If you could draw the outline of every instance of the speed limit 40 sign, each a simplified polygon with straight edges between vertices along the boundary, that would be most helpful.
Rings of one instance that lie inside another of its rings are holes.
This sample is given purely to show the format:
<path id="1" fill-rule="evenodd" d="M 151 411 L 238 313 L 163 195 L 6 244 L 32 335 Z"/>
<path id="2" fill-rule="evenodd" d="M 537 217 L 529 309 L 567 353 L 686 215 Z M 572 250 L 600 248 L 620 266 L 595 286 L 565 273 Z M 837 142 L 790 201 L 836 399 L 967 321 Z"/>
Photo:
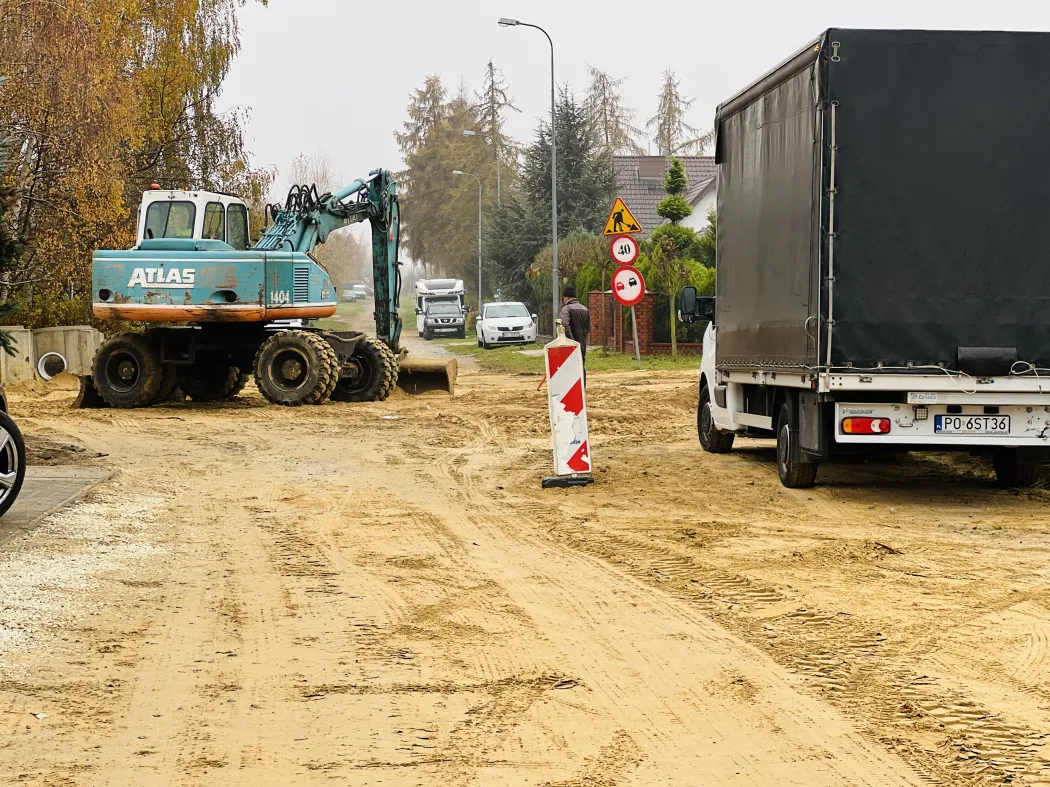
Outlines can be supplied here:
<path id="1" fill-rule="evenodd" d="M 631 235 L 622 235 L 615 238 L 610 246 L 610 253 L 614 260 L 621 265 L 630 265 L 634 263 L 639 254 L 639 247 L 637 242 Z"/>

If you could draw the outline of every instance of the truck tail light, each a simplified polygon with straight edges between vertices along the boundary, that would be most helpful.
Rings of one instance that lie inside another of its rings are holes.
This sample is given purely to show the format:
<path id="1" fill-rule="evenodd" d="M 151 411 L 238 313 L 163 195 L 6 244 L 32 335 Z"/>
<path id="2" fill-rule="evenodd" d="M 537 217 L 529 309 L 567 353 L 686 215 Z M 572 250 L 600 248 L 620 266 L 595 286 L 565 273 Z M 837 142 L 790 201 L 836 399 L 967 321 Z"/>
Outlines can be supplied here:
<path id="1" fill-rule="evenodd" d="M 891 430 L 891 421 L 887 418 L 857 417 L 849 417 L 843 419 L 841 423 L 842 432 L 845 434 L 856 435 L 875 435 L 888 434 Z"/>

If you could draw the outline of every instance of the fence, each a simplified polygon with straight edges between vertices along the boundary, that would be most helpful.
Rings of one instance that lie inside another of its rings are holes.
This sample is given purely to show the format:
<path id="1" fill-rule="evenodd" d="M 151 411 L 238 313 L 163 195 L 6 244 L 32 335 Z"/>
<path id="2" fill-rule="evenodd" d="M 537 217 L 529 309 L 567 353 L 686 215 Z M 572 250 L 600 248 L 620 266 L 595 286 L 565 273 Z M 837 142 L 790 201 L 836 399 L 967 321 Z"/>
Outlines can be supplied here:
<path id="1" fill-rule="evenodd" d="M 591 291 L 588 295 L 588 306 L 591 312 L 592 328 L 590 343 L 595 346 L 603 345 L 616 352 L 634 353 L 634 346 L 629 309 L 619 306 L 611 292 Z M 670 314 L 667 297 L 648 292 L 635 309 L 638 323 L 639 353 L 643 355 L 666 355 L 671 353 L 670 332 Z M 702 350 L 702 336 L 706 328 L 705 324 L 690 326 L 686 333 L 679 333 L 678 350 L 680 354 L 699 354 Z M 661 305 L 659 297 L 664 297 Z"/>

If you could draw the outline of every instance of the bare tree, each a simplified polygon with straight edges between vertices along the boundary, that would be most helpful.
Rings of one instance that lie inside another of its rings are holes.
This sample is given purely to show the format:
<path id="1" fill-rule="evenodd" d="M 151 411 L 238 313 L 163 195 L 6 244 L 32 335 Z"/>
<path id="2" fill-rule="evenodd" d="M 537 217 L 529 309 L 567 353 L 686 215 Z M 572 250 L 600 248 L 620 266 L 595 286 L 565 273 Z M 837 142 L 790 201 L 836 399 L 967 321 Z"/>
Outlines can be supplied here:
<path id="1" fill-rule="evenodd" d="M 309 155 L 301 153 L 296 156 L 289 168 L 289 187 L 293 185 L 316 185 L 318 192 L 322 194 L 336 190 L 343 184 L 341 175 L 330 154 L 325 151 L 319 150 Z"/>
<path id="2" fill-rule="evenodd" d="M 647 121 L 646 128 L 654 133 L 654 140 L 661 155 L 668 156 L 692 153 L 700 156 L 713 141 L 714 131 L 702 132 L 687 123 L 684 117 L 696 99 L 685 99 L 678 90 L 680 82 L 672 68 L 664 71 L 664 78 L 658 99 L 657 113 Z"/>
<path id="3" fill-rule="evenodd" d="M 588 65 L 591 82 L 584 104 L 587 113 L 606 149 L 612 153 L 643 154 L 644 150 L 635 140 L 644 133 L 631 124 L 636 112 L 622 105 L 621 88 L 624 78 L 614 79 L 607 73 Z"/>

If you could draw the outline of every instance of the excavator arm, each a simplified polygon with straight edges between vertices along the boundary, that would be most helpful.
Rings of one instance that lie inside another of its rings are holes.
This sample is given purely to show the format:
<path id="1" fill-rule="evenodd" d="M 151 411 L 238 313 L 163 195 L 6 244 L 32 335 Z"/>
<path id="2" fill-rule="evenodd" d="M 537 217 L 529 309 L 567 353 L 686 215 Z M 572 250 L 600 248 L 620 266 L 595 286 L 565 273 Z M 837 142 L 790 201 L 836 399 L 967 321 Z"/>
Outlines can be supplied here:
<path id="1" fill-rule="evenodd" d="M 366 179 L 358 180 L 330 194 L 319 195 L 315 186 L 293 186 L 284 206 L 267 206 L 267 213 L 273 220 L 253 248 L 260 251 L 289 251 L 310 254 L 336 230 L 368 219 L 372 228 L 374 311 L 377 335 L 394 353 L 398 353 L 402 323 L 398 312 L 401 283 L 398 254 L 400 243 L 400 210 L 395 179 L 388 170 L 373 170 Z"/>

